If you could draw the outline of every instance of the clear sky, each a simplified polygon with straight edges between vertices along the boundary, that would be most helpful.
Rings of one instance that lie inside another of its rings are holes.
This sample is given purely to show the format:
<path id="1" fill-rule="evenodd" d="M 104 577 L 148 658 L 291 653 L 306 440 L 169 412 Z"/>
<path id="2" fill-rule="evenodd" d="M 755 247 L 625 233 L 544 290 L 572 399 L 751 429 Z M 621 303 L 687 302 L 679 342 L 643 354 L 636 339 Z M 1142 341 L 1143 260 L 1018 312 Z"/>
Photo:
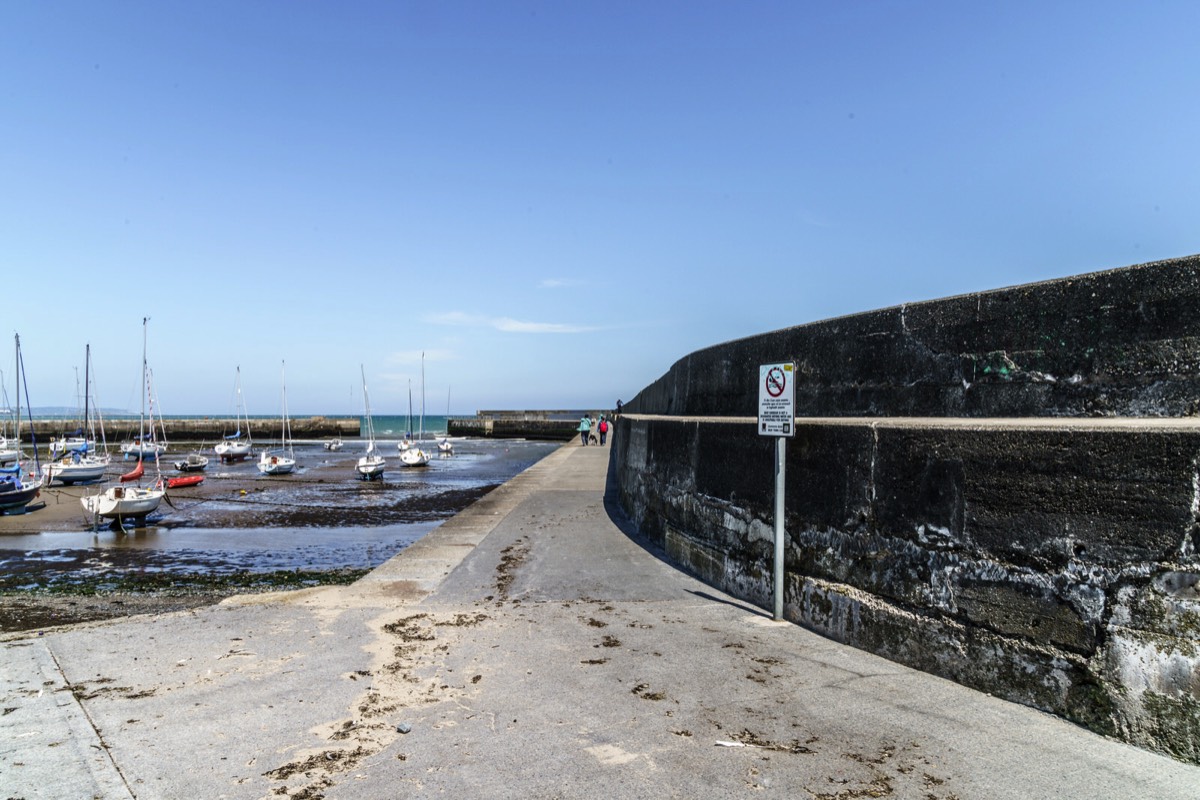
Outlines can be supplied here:
<path id="1" fill-rule="evenodd" d="M 0 350 L 8 396 L 14 395 L 11 336 L 20 333 L 32 404 L 73 406 L 86 343 L 91 343 L 100 405 L 137 410 L 143 317 L 149 316 L 149 357 L 162 410 L 169 414 L 231 414 L 236 366 L 251 414 L 278 413 L 282 361 L 292 414 L 360 412 L 360 363 L 366 368 L 374 413 L 405 412 L 409 380 L 418 393 L 424 351 L 428 412 L 473 413 L 476 409 L 602 407 L 630 397 L 693 350 L 748 335 L 862 311 L 1200 252 L 1200 3 L 1019 0 L 564 2 L 417 2 L 14 0 L 0 4 L 0 270 L 4 278 Z"/>

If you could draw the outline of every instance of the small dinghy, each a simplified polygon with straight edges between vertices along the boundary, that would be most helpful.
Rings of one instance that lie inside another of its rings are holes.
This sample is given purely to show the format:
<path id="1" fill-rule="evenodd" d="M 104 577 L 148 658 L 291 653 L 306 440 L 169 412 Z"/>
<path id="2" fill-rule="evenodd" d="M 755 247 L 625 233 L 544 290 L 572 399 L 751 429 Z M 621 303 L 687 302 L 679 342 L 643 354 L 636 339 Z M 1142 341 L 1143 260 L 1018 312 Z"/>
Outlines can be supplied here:
<path id="1" fill-rule="evenodd" d="M 166 486 L 168 489 L 185 488 L 198 485 L 204 481 L 204 476 L 197 474 L 190 474 L 171 478 L 166 481 Z"/>

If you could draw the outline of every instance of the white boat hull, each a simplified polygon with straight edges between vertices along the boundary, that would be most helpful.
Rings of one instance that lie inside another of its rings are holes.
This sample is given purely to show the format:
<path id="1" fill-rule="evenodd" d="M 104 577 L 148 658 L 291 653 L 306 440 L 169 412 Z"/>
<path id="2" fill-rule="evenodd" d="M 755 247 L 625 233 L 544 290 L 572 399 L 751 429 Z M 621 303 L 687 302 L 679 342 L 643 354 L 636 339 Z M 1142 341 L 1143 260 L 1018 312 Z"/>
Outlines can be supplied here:
<path id="1" fill-rule="evenodd" d="M 295 469 L 296 461 L 288 456 L 279 454 L 271 454 L 264 452 L 261 456 L 258 464 L 258 468 L 261 473 L 265 475 L 277 475 L 291 473 Z"/>
<path id="2" fill-rule="evenodd" d="M 97 480 L 103 478 L 104 473 L 110 462 L 108 457 L 84 457 L 76 461 L 69 459 L 48 464 L 43 470 L 44 480 L 48 484 L 56 480 L 63 484 L 71 484 Z"/>
<path id="3" fill-rule="evenodd" d="M 185 460 L 173 462 L 175 469 L 181 472 L 196 472 L 203 471 L 207 467 L 209 462 L 208 458 L 202 455 L 193 453 L 188 455 Z"/>
<path id="4" fill-rule="evenodd" d="M 223 461 L 230 461 L 244 459 L 250 455 L 252 445 L 249 443 L 227 443 L 223 442 L 218 444 L 214 447 L 215 454 Z"/>
<path id="5" fill-rule="evenodd" d="M 144 517 L 157 509 L 165 493 L 163 489 L 127 486 L 115 486 L 95 495 L 86 495 L 80 498 L 82 506 L 87 513 L 95 517 L 112 519 L 117 518 Z"/>
<path id="6" fill-rule="evenodd" d="M 413 446 L 408 449 L 401 452 L 400 456 L 400 460 L 403 465 L 409 467 L 426 466 L 431 458 L 425 451 L 418 447 Z"/>
<path id="7" fill-rule="evenodd" d="M 76 451 L 85 451 L 91 449 L 91 443 L 82 438 L 76 437 L 62 438 L 52 441 L 49 446 L 49 453 L 52 458 L 57 458 L 69 452 Z"/>
<path id="8" fill-rule="evenodd" d="M 384 473 L 386 468 L 386 460 L 381 456 L 364 456 L 357 461 L 356 470 L 360 477 L 366 479 L 373 479 L 381 477 Z"/>
<path id="9" fill-rule="evenodd" d="M 139 445 L 135 442 L 122 444 L 121 450 L 126 460 L 132 459 L 147 460 L 155 460 L 167 449 L 166 445 L 155 443 L 147 443 Z"/>

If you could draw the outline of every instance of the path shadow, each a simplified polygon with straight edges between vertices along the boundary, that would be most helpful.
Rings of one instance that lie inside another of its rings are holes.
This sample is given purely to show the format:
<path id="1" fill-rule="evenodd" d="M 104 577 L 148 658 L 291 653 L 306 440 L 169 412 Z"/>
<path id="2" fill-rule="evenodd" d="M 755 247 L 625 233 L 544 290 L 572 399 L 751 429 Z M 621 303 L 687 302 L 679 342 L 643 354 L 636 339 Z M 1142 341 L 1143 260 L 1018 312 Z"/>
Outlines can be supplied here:
<path id="1" fill-rule="evenodd" d="M 663 548 L 643 534 L 621 505 L 619 497 L 619 485 L 617 479 L 617 448 L 612 445 L 612 440 L 610 435 L 610 446 L 603 501 L 604 510 L 611 522 L 633 542 L 650 555 L 676 571 L 681 572 L 713 588 L 714 591 L 724 595 L 722 590 L 701 576 L 668 557 Z M 754 615 L 772 618 L 773 614 L 749 602 L 730 597 L 723 597 L 700 591 L 688 590 L 694 596 L 714 602 L 722 603 Z"/>

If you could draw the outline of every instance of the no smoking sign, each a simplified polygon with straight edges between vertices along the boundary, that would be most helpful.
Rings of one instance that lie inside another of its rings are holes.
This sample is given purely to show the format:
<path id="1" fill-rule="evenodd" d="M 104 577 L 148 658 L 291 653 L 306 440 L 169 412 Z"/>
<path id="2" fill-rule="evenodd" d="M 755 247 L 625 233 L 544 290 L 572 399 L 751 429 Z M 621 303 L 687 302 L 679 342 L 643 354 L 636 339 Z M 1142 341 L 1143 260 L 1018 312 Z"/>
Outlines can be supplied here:
<path id="1" fill-rule="evenodd" d="M 758 431 L 760 435 L 771 436 L 794 436 L 794 388 L 795 368 L 792 362 L 760 365 L 759 392 Z"/>

